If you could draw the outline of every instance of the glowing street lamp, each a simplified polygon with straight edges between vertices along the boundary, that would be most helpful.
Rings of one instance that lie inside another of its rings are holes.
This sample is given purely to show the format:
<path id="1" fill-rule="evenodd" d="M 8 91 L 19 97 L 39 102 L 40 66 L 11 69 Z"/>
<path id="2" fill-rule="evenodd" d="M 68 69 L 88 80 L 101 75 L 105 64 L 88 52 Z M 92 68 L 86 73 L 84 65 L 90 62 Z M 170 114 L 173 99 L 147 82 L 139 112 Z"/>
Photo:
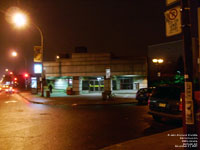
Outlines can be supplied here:
<path id="1" fill-rule="evenodd" d="M 18 56 L 17 55 L 17 52 L 15 51 L 14 51 L 10 54 L 14 57 Z"/>
<path id="2" fill-rule="evenodd" d="M 12 17 L 12 21 L 15 25 L 17 27 L 24 27 L 27 23 L 27 18 L 25 14 L 20 12 L 15 13 Z"/>
<path id="3" fill-rule="evenodd" d="M 57 54 L 56 59 L 60 59 L 60 56 L 58 55 Z"/>
<path id="4" fill-rule="evenodd" d="M 158 69 L 157 74 L 157 76 L 160 77 L 161 76 L 161 72 L 159 71 L 160 69 L 159 68 L 159 64 L 162 64 L 164 61 L 164 59 L 160 58 L 155 58 L 151 60 L 153 61 L 152 62 L 157 65 L 157 71 Z"/>
<path id="5" fill-rule="evenodd" d="M 26 71 L 27 69 L 27 60 L 22 54 L 21 56 L 23 57 L 24 61 L 25 65 L 24 63 L 25 67 L 24 65 Z M 15 51 L 14 51 L 10 54 L 14 57 L 17 57 L 18 55 L 19 54 Z"/>
<path id="6" fill-rule="evenodd" d="M 164 62 L 164 60 L 160 58 L 156 59 L 158 58 L 155 58 L 151 60 L 153 61 L 151 62 L 155 63 L 159 63 L 160 64 Z"/>

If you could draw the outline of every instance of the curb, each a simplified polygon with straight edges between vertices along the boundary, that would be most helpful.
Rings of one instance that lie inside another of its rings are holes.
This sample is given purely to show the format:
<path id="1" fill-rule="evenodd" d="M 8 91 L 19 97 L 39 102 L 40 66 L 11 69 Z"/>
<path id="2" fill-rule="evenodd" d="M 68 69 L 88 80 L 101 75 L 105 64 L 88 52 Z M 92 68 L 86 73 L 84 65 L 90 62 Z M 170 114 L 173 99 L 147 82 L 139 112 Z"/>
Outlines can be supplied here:
<path id="1" fill-rule="evenodd" d="M 44 104 L 46 103 L 40 102 L 38 102 L 32 101 L 23 95 L 19 93 L 17 94 L 26 100 L 32 103 L 39 104 Z"/>
<path id="2" fill-rule="evenodd" d="M 55 102 L 55 100 L 53 100 L 50 102 L 39 102 L 33 101 L 28 98 L 22 94 L 18 93 L 18 95 L 30 102 L 36 104 L 52 105 L 59 105 L 74 106 L 85 106 L 89 105 L 87 106 L 92 105 L 114 105 L 129 104 L 135 104 L 138 102 L 120 102 L 116 103 L 115 101 L 111 102 L 108 101 L 110 100 L 106 101 L 109 103 L 105 103 L 105 101 L 102 102 L 104 103 L 79 103 L 65 104 L 60 104 Z"/>

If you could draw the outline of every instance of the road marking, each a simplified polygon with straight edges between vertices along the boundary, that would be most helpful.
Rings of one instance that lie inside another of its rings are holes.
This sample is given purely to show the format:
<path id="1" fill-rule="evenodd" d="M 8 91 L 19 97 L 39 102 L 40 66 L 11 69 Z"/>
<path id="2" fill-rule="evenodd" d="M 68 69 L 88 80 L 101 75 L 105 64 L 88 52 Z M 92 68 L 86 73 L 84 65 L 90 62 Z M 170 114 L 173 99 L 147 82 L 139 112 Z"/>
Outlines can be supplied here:
<path id="1" fill-rule="evenodd" d="M 11 101 L 7 101 L 4 103 L 16 103 L 18 101 L 13 100 Z"/>

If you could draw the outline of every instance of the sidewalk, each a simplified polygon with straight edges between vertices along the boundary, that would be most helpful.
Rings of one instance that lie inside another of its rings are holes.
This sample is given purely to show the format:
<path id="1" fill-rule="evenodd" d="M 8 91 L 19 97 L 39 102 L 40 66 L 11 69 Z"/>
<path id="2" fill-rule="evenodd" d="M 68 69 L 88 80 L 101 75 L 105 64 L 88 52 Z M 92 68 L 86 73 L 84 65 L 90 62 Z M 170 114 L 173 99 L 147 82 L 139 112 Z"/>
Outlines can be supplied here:
<path id="1" fill-rule="evenodd" d="M 78 105 L 93 105 L 124 104 L 137 103 L 137 100 L 135 100 L 134 95 L 130 95 L 123 97 L 122 95 L 118 96 L 117 95 L 111 100 L 102 100 L 101 93 L 97 94 L 71 95 L 69 96 L 64 93 L 53 93 L 50 98 L 42 97 L 39 95 L 33 95 L 29 92 L 20 92 L 19 95 L 26 99 L 28 101 L 32 103 L 38 104 L 57 105 L 77 106 Z M 153 135 L 135 139 L 107 147 L 106 147 L 101 150 L 155 150 L 182 150 L 185 149 L 179 146 L 183 145 L 181 140 L 180 138 L 180 134 L 182 134 L 182 128 L 177 128 L 179 129 L 176 129 Z"/>
<path id="2" fill-rule="evenodd" d="M 183 134 L 182 128 L 177 128 L 179 129 L 175 129 L 161 133 L 156 134 L 149 136 L 144 137 L 128 141 L 118 144 L 107 147 L 102 149 L 103 150 L 183 150 L 184 148 L 180 146 L 184 145 L 182 144 L 182 140 L 180 138 L 181 136 L 179 135 Z"/>
<path id="3" fill-rule="evenodd" d="M 32 103 L 40 104 L 55 105 L 69 105 L 73 106 L 80 105 L 98 105 L 117 104 L 124 104 L 137 103 L 137 100 L 136 100 L 134 95 L 128 94 L 129 95 L 125 94 L 124 96 L 116 94 L 112 99 L 108 100 L 102 100 L 102 96 L 101 93 L 88 94 L 78 95 L 66 95 L 66 93 L 52 93 L 50 97 L 48 99 L 45 94 L 44 97 L 41 97 L 40 94 L 36 95 L 34 95 L 29 92 L 20 92 L 19 95 L 20 95 L 27 100 Z"/>

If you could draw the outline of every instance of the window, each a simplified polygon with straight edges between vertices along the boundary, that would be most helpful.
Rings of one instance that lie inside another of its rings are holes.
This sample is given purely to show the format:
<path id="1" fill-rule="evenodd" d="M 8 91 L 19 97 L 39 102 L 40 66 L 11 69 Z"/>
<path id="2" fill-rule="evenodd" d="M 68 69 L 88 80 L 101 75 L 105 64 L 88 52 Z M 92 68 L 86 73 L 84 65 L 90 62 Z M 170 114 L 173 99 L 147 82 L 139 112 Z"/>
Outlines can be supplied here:
<path id="1" fill-rule="evenodd" d="M 89 81 L 87 80 L 83 80 L 82 83 L 82 90 L 89 90 Z"/>
<path id="2" fill-rule="evenodd" d="M 120 80 L 120 89 L 128 89 L 126 90 L 130 89 L 133 89 L 133 79 L 131 78 L 123 78 L 121 79 Z"/>

